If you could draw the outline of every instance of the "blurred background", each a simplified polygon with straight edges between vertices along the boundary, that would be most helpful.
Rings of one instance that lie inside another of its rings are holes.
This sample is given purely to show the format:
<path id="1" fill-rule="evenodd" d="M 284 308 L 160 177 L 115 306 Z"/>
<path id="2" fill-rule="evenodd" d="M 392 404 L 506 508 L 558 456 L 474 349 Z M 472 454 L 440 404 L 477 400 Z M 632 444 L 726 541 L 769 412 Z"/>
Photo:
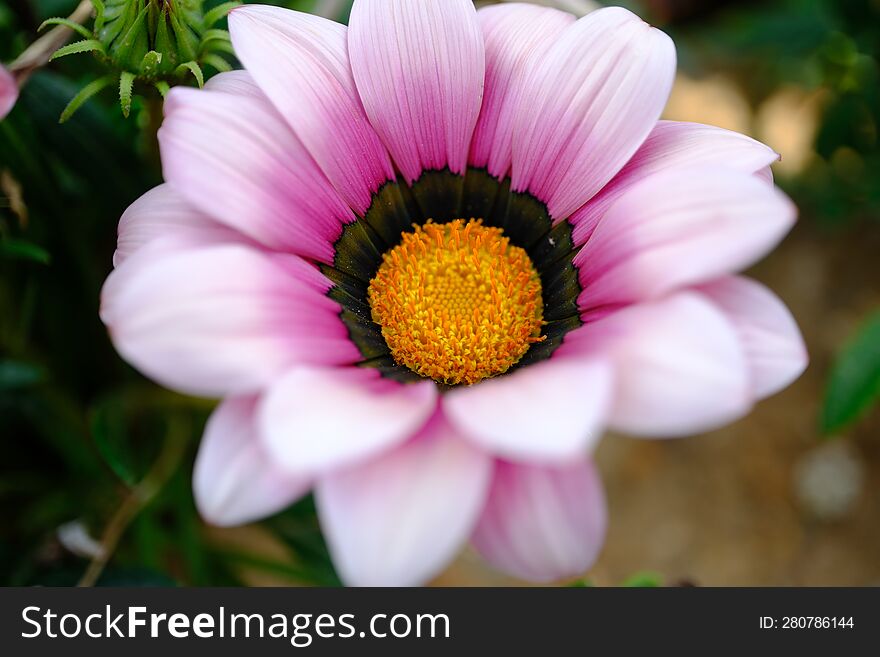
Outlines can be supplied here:
<path id="1" fill-rule="evenodd" d="M 598 562 L 580 583 L 603 585 L 880 585 L 880 350 L 880 0 L 635 0 L 621 3 L 670 34 L 678 46 L 679 74 L 665 118 L 710 123 L 749 134 L 783 154 L 774 176 L 800 207 L 800 222 L 782 246 L 749 273 L 771 286 L 788 304 L 803 330 L 812 360 L 808 371 L 789 390 L 759 404 L 750 416 L 722 430 L 688 440 L 638 441 L 610 435 L 597 452 L 611 510 L 608 539 Z M 211 403 L 168 393 L 137 374 L 117 357 L 98 318 L 98 291 L 110 268 L 118 218 L 127 205 L 160 179 L 154 135 L 162 99 L 154 89 L 136 89 L 127 119 L 112 88 L 95 95 L 64 125 L 57 119 L 80 88 L 108 73 L 103 63 L 88 54 L 59 59 L 31 75 L 13 112 L 0 123 L 0 448 L 0 585 L 59 584 L 337 584 L 309 499 L 265 522 L 228 531 L 205 526 L 196 515 L 190 492 L 191 461 Z M 0 0 L 0 62 L 11 63 L 37 36 L 37 28 L 47 17 L 71 15 L 78 0 Z M 467 551 L 435 583 L 469 585 L 517 583 L 490 571 Z M 273 2 L 346 21 L 351 0 Z M 583 0 L 541 0 L 577 13 L 597 5 Z"/>

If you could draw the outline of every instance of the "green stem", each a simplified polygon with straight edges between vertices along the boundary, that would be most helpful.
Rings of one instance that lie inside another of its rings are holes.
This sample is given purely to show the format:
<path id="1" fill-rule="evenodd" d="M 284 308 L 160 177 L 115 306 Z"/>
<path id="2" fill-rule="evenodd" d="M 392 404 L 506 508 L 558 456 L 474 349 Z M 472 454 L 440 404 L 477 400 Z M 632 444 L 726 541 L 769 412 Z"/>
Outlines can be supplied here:
<path id="1" fill-rule="evenodd" d="M 45 65 L 56 50 L 65 44 L 74 33 L 69 27 L 59 25 L 35 41 L 12 62 L 8 68 L 15 76 L 20 87 L 34 70 Z M 92 14 L 92 0 L 82 0 L 68 19 L 74 23 L 81 24 L 88 20 Z"/>
<path id="2" fill-rule="evenodd" d="M 176 470 L 185 451 L 187 443 L 185 439 L 187 432 L 180 423 L 174 423 L 168 430 L 161 452 L 147 474 L 129 493 L 108 523 L 100 541 L 102 549 L 92 560 L 84 574 L 78 583 L 78 587 L 89 587 L 94 586 L 114 552 L 123 534 L 129 525 L 137 516 L 155 497 Z"/>

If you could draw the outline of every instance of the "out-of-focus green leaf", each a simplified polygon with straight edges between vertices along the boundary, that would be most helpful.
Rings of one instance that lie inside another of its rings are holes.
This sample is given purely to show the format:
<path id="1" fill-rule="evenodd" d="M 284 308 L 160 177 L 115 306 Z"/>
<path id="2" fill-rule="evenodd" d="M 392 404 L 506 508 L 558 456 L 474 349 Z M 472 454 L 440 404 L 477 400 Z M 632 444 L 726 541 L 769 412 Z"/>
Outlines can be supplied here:
<path id="1" fill-rule="evenodd" d="M 836 360 L 827 384 L 821 419 L 821 426 L 824 433 L 830 433 L 839 430 L 856 419 L 880 398 L 880 310 L 868 318 L 855 337 L 843 350 Z"/>
<path id="2" fill-rule="evenodd" d="M 90 98 L 111 84 L 115 82 L 116 78 L 114 74 L 109 74 L 91 82 L 81 89 L 68 104 L 63 111 L 58 122 L 64 123 Z"/>
<path id="3" fill-rule="evenodd" d="M 129 486 L 133 486 L 139 478 L 133 454 L 128 439 L 124 410 L 116 398 L 110 398 L 95 409 L 92 418 L 92 435 L 99 452 L 105 461 L 117 476 Z"/>
<path id="4" fill-rule="evenodd" d="M 302 579 L 308 583 L 323 586 L 337 586 L 341 584 L 334 568 L 325 542 L 320 530 L 313 498 L 309 496 L 282 512 L 263 522 L 291 549 L 296 562 L 289 567 L 298 572 L 297 578 Z"/>
<path id="5" fill-rule="evenodd" d="M 214 68 L 217 72 L 227 72 L 232 70 L 231 65 L 224 59 L 218 55 L 209 53 L 203 56 L 203 61 Z"/>
<path id="6" fill-rule="evenodd" d="M 0 241 L 0 254 L 4 257 L 21 259 L 36 262 L 43 264 L 49 264 L 51 260 L 50 254 L 43 248 L 37 245 L 27 241 L 19 239 L 7 239 Z"/>
<path id="7" fill-rule="evenodd" d="M 236 7 L 240 6 L 241 2 L 225 2 L 211 9 L 205 13 L 204 22 L 205 26 L 211 26 L 227 16 L 230 11 Z"/>
<path id="8" fill-rule="evenodd" d="M 0 361 L 0 391 L 24 388 L 41 382 L 45 378 L 45 373 L 43 369 L 35 365 L 23 362 L 11 360 Z"/>
<path id="9" fill-rule="evenodd" d="M 663 585 L 663 576 L 657 573 L 649 571 L 641 571 L 630 576 L 621 583 L 621 586 L 626 587 L 659 587 Z"/>

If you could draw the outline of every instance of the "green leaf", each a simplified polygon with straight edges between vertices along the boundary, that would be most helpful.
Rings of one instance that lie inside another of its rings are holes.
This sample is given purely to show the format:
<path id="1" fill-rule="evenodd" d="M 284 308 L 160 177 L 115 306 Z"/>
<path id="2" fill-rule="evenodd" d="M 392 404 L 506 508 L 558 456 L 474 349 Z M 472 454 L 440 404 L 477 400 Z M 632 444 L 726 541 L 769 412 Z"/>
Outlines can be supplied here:
<path id="1" fill-rule="evenodd" d="M 209 29 L 204 32 L 202 36 L 202 41 L 203 43 L 215 40 L 225 41 L 230 42 L 230 36 L 228 30 L 218 29 Z"/>
<path id="2" fill-rule="evenodd" d="M 169 32 L 167 13 L 166 9 L 163 8 L 158 21 L 154 44 L 154 49 L 167 54 L 166 66 L 163 67 L 165 72 L 171 69 L 176 63 L 178 59 L 177 54 L 176 47 Z"/>
<path id="3" fill-rule="evenodd" d="M 158 72 L 158 68 L 162 60 L 162 53 L 152 50 L 146 53 L 140 65 L 140 74 L 148 78 L 155 76 Z"/>
<path id="4" fill-rule="evenodd" d="M 182 22 L 176 12 L 171 12 L 169 15 L 172 31 L 177 43 L 177 51 L 183 60 L 192 60 L 196 58 L 198 49 L 198 40 L 188 25 Z"/>
<path id="5" fill-rule="evenodd" d="M 632 575 L 622 582 L 621 586 L 626 587 L 660 587 L 663 583 L 663 576 L 657 573 L 648 571 L 642 571 Z"/>
<path id="6" fill-rule="evenodd" d="M 335 570 L 317 518 L 317 513 L 313 498 L 309 495 L 284 511 L 264 521 L 263 524 L 290 549 L 292 558 L 291 565 L 300 572 L 296 577 L 306 582 L 322 586 L 338 586 L 340 582 Z"/>
<path id="7" fill-rule="evenodd" d="M 241 5 L 241 2 L 227 2 L 217 6 L 205 13 L 204 20 L 205 27 L 209 27 L 223 18 L 233 9 Z"/>
<path id="8" fill-rule="evenodd" d="M 592 581 L 586 578 L 582 578 L 584 579 L 579 579 L 572 582 L 567 585 L 568 587 L 573 588 L 590 588 L 595 586 Z"/>
<path id="9" fill-rule="evenodd" d="M 155 88 L 159 91 L 164 100 L 166 96 L 170 89 L 169 83 L 160 80 L 154 83 Z"/>
<path id="10" fill-rule="evenodd" d="M 0 390 L 8 390 L 24 388 L 34 385 L 42 381 L 45 377 L 45 373 L 43 369 L 35 365 L 24 362 L 12 360 L 4 360 L 0 362 Z"/>
<path id="11" fill-rule="evenodd" d="M 179 75 L 187 71 L 191 72 L 200 87 L 204 87 L 204 77 L 200 66 L 194 61 L 188 61 L 178 66 L 174 74 Z"/>
<path id="12" fill-rule="evenodd" d="M 125 32 L 112 47 L 114 57 L 117 61 L 121 60 L 126 63 L 133 48 L 135 48 L 144 37 L 147 28 L 144 26 L 150 7 L 150 3 L 146 3 L 140 10 L 134 20 Z"/>
<path id="13" fill-rule="evenodd" d="M 116 74 L 109 74 L 88 84 L 80 90 L 68 104 L 63 111 L 58 122 L 64 123 L 91 97 L 116 81 Z"/>
<path id="14" fill-rule="evenodd" d="M 876 403 L 880 397 L 880 310 L 869 317 L 852 341 L 843 349 L 833 366 L 826 388 L 821 420 L 822 431 L 827 434 L 837 431 L 854 421 Z"/>
<path id="15" fill-rule="evenodd" d="M 216 54 L 206 54 L 203 58 L 204 63 L 210 65 L 219 72 L 227 72 L 232 70 L 232 66 L 223 58 Z"/>
<path id="16" fill-rule="evenodd" d="M 56 17 L 46 19 L 38 28 L 38 31 L 42 31 L 46 27 L 50 25 L 59 25 L 67 27 L 81 35 L 86 39 L 90 39 L 94 36 L 89 30 L 82 25 L 66 18 Z"/>
<path id="17" fill-rule="evenodd" d="M 105 8 L 102 0 L 91 0 L 95 10 L 94 30 L 95 34 L 101 35 L 105 25 Z"/>
<path id="18" fill-rule="evenodd" d="M 96 51 L 104 54 L 105 50 L 103 45 L 100 41 L 93 39 L 86 39 L 66 45 L 60 48 L 53 53 L 49 61 L 55 60 L 55 59 L 73 54 Z"/>
<path id="19" fill-rule="evenodd" d="M 231 43 L 227 41 L 219 40 L 215 39 L 204 44 L 203 52 L 210 52 L 214 51 L 223 52 L 231 55 L 235 55 L 234 49 Z"/>
<path id="20" fill-rule="evenodd" d="M 134 486 L 139 478 L 135 461 L 128 439 L 124 408 L 115 400 L 111 399 L 104 402 L 97 407 L 92 415 L 91 430 L 98 451 L 111 470 L 124 482 L 130 486 Z"/>
<path id="21" fill-rule="evenodd" d="M 16 239 L 0 240 L 0 254 L 4 257 L 28 260 L 44 264 L 49 264 L 51 260 L 50 254 L 43 248 L 28 241 Z"/>
<path id="22" fill-rule="evenodd" d="M 119 83 L 119 97 L 123 115 L 127 118 L 130 112 L 132 99 L 132 91 L 135 78 L 135 74 L 125 71 L 123 71 L 120 76 Z"/>

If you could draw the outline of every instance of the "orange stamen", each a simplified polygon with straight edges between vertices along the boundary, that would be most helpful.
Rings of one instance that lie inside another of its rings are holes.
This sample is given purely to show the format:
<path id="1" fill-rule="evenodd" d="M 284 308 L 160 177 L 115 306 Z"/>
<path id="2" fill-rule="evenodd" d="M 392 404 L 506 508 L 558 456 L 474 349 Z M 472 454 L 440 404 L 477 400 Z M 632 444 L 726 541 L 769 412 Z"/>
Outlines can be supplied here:
<path id="1" fill-rule="evenodd" d="M 378 324 L 395 360 L 421 375 L 446 384 L 471 384 L 506 371 L 523 357 L 533 343 L 542 341 L 543 309 L 540 280 L 525 250 L 510 244 L 500 228 L 483 226 L 481 220 L 456 219 L 446 224 L 428 223 L 402 235 L 401 243 L 383 255 L 383 262 L 367 289 L 373 320 Z"/>

